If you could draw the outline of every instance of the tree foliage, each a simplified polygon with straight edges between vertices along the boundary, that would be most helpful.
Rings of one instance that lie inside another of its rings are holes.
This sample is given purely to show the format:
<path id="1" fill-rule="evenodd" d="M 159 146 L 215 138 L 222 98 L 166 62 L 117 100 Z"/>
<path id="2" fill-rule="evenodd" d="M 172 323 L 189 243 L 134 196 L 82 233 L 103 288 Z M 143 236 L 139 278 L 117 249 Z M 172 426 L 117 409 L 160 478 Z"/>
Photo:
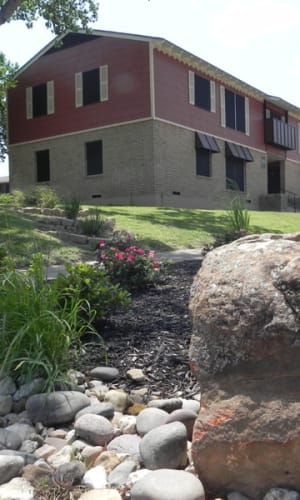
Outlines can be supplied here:
<path id="1" fill-rule="evenodd" d="M 0 0 L 0 26 L 12 20 L 23 20 L 28 28 L 32 28 L 34 22 L 39 18 L 43 18 L 47 28 L 57 35 L 59 35 L 69 30 L 74 31 L 81 29 L 88 30 L 89 23 L 93 22 L 97 20 L 98 3 L 92 0 Z M 10 63 L 6 58 L 4 54 L 0 52 L 0 161 L 3 160 L 7 152 L 6 142 L 7 138 L 6 127 L 6 93 L 9 88 L 13 87 L 16 83 L 14 76 L 17 69 L 17 65 Z"/>

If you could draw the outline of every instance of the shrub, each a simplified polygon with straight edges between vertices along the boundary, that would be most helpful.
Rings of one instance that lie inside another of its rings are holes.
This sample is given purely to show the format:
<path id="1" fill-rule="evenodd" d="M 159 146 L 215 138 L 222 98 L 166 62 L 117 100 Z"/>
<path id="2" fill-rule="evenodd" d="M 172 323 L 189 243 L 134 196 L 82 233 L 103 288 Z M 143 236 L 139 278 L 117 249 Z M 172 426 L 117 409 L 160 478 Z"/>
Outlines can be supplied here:
<path id="1" fill-rule="evenodd" d="M 250 225 L 250 215 L 248 210 L 246 209 L 244 201 L 241 198 L 237 197 L 232 200 L 231 204 L 231 208 L 227 211 L 227 220 L 229 228 L 231 231 L 239 233 L 241 231 L 249 231 Z"/>
<path id="2" fill-rule="evenodd" d="M 100 266 L 93 266 L 86 263 L 74 265 L 66 265 L 68 275 L 58 275 L 56 282 L 61 294 L 67 302 L 75 297 L 79 297 L 79 299 L 88 301 L 90 307 L 95 313 L 96 319 L 106 319 L 116 310 L 122 308 L 127 308 L 131 302 L 130 296 L 128 292 L 120 288 L 120 285 L 111 283 L 105 270 L 98 267 Z"/>
<path id="3" fill-rule="evenodd" d="M 76 220 L 78 216 L 80 209 L 80 199 L 76 194 L 72 194 L 64 198 L 62 203 L 65 216 L 69 219 L 74 220 Z"/>
<path id="4" fill-rule="evenodd" d="M 38 254 L 33 258 L 31 268 L 25 274 L 15 270 L 0 273 L 0 376 L 8 374 L 23 381 L 32 380 L 33 377 L 41 376 L 45 378 L 47 388 L 52 388 L 57 381 L 65 379 L 65 375 L 73 359 L 83 333 L 94 331 L 91 322 L 93 318 L 93 313 L 87 301 L 83 300 L 76 291 L 65 300 L 55 282 L 50 285 L 45 282 L 43 270 L 42 256 Z"/>
<path id="5" fill-rule="evenodd" d="M 95 209 L 96 210 L 90 210 L 88 214 L 84 219 L 80 220 L 80 229 L 83 234 L 90 236 L 101 236 L 103 232 L 105 224 L 104 220 L 100 215 L 99 211 Z"/>
<path id="6" fill-rule="evenodd" d="M 16 190 L 12 192 L 14 204 L 17 206 L 36 206 L 42 208 L 53 208 L 58 205 L 59 200 L 58 196 L 54 189 L 49 186 L 36 186 L 32 189 L 24 192 L 19 190 Z"/>
<path id="7" fill-rule="evenodd" d="M 0 205 L 12 205 L 13 203 L 13 198 L 12 194 L 6 193 L 2 194 L 0 194 Z"/>
<path id="8" fill-rule="evenodd" d="M 154 283 L 158 278 L 162 269 L 160 261 L 154 260 L 154 251 L 147 251 L 134 245 L 127 247 L 124 250 L 116 247 L 106 245 L 105 241 L 101 240 L 99 243 L 99 250 L 98 254 L 99 260 L 103 267 L 107 272 L 110 278 L 113 283 L 118 283 L 124 288 L 129 290 L 141 288 Z"/>
<path id="9" fill-rule="evenodd" d="M 26 203 L 25 202 L 26 199 L 25 194 L 23 191 L 19 190 L 14 190 L 13 192 L 12 190 L 13 204 L 17 207 L 21 207 L 25 206 Z"/>

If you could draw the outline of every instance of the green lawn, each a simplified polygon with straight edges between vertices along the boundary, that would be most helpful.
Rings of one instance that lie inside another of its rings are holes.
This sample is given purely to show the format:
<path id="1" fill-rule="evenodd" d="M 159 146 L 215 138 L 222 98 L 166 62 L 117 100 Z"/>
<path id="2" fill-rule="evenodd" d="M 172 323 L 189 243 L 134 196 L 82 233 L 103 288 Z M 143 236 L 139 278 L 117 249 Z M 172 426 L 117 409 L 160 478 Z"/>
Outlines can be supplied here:
<path id="1" fill-rule="evenodd" d="M 103 217 L 113 217 L 116 221 L 117 229 L 124 229 L 137 235 L 141 244 L 146 248 L 160 251 L 183 248 L 196 248 L 213 241 L 215 235 L 224 232 L 226 228 L 226 212 L 209 210 L 150 207 L 120 207 L 109 206 L 98 208 Z M 33 252 L 39 251 L 46 255 L 50 263 L 71 262 L 93 258 L 92 254 L 83 250 L 75 245 L 67 244 L 56 237 L 47 235 L 38 229 L 34 220 L 6 208 L 0 206 L 0 244 L 3 244 L 17 261 L 19 265 L 27 265 Z M 300 232 L 300 213 L 261 212 L 251 211 L 250 217 L 251 232 L 275 232 L 279 233 L 292 232 Z"/>

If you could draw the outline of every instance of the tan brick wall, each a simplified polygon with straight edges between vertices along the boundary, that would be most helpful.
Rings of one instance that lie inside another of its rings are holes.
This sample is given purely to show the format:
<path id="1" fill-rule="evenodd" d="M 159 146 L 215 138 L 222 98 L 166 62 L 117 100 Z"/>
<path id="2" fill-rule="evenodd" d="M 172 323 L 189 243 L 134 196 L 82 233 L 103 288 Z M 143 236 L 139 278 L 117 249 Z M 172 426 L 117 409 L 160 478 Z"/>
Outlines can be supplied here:
<path id="1" fill-rule="evenodd" d="M 154 201 L 153 194 L 154 190 L 152 134 L 152 121 L 101 129 L 95 131 L 61 137 L 33 143 L 11 147 L 10 160 L 12 189 L 27 189 L 34 185 L 36 180 L 35 151 L 49 149 L 50 153 L 50 184 L 62 196 L 71 193 L 78 194 L 83 202 L 102 204 L 139 204 L 152 205 Z M 103 140 L 103 174 L 92 176 L 86 176 L 85 155 L 85 142 Z M 93 198 L 91 196 L 101 194 L 101 198 Z"/>
<path id="2" fill-rule="evenodd" d="M 240 195 L 246 199 L 250 199 L 249 208 L 258 209 L 260 195 L 266 193 L 267 185 L 267 176 L 266 161 L 262 161 L 263 153 L 250 149 L 255 161 L 245 164 L 245 193 L 226 190 L 225 149 L 225 142 L 217 139 L 221 152 L 212 154 L 211 177 L 200 176 L 196 175 L 195 132 L 161 122 L 155 122 L 154 137 L 155 153 L 154 157 L 155 179 L 155 186 L 157 194 L 157 204 L 178 207 L 215 209 L 222 208 L 228 208 L 230 202 L 235 196 Z M 173 192 L 180 192 L 180 195 L 174 195 Z"/>

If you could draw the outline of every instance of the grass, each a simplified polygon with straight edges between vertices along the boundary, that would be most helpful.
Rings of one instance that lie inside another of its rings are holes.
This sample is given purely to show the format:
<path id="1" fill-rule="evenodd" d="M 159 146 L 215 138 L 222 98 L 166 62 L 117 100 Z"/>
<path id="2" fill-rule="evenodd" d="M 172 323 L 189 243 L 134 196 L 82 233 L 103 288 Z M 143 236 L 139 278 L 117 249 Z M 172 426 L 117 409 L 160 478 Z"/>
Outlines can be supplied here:
<path id="1" fill-rule="evenodd" d="M 215 235 L 222 233 L 227 229 L 226 211 L 216 210 L 185 209 L 160 207 L 109 206 L 105 207 L 98 207 L 101 216 L 115 218 L 117 229 L 130 231 L 139 237 L 139 244 L 145 248 L 161 251 L 184 248 L 196 248 L 213 241 Z M 4 244 L 11 256 L 16 259 L 19 266 L 27 265 L 33 253 L 40 252 L 44 254 L 50 263 L 76 262 L 93 258 L 92 252 L 88 252 L 73 244 L 68 244 L 56 237 L 48 235 L 38 229 L 34 220 L 25 216 L 0 206 L 0 243 Z M 300 213 L 272 212 L 261 212 L 249 210 L 250 218 L 250 231 L 254 233 L 271 232 L 281 233 L 296 232 L 300 231 Z"/>

